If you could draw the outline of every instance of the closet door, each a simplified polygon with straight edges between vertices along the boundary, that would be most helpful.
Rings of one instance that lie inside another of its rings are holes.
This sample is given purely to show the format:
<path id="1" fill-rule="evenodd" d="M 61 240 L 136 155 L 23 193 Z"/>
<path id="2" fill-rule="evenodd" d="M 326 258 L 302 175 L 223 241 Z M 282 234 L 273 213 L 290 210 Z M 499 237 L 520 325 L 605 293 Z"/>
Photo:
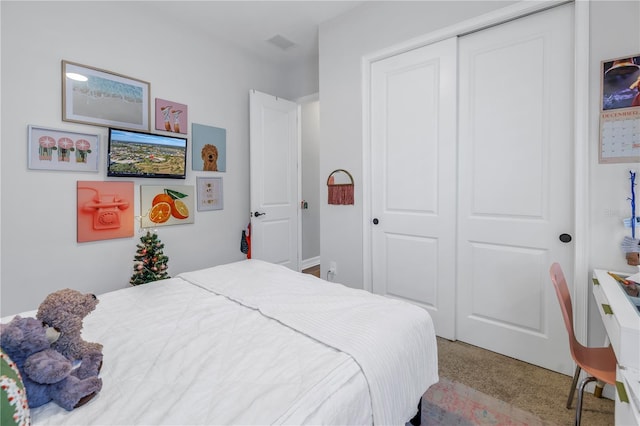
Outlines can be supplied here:
<path id="1" fill-rule="evenodd" d="M 456 176 L 455 160 L 456 146 L 456 39 L 450 39 L 373 63 L 371 70 L 371 130 L 372 216 L 371 220 L 372 262 L 372 288 L 375 293 L 405 300 L 426 308 L 433 318 L 437 335 L 454 339 L 455 323 L 455 228 Z"/>
<path id="2" fill-rule="evenodd" d="M 573 6 L 568 4 L 462 37 L 459 41 L 459 201 L 457 333 L 460 340 L 553 370 L 571 374 L 573 365 L 569 356 L 567 339 L 556 297 L 548 275 L 549 266 L 555 261 L 560 262 L 570 276 L 573 263 L 573 242 L 565 243 L 558 238 L 562 234 L 572 234 L 573 166 Z"/>

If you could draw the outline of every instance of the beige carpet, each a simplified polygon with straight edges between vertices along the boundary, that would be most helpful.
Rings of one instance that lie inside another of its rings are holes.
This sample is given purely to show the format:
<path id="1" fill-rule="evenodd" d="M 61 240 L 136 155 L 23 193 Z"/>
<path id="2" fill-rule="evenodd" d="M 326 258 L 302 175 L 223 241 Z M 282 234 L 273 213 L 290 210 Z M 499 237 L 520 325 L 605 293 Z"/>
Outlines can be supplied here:
<path id="1" fill-rule="evenodd" d="M 438 338 L 439 375 L 450 380 L 459 382 L 535 415 L 544 421 L 561 426 L 573 424 L 575 413 L 575 399 L 571 410 L 565 407 L 572 378 L 568 376 L 551 371 L 461 342 L 452 342 L 445 339 Z M 595 398 L 592 394 L 585 392 L 582 413 L 582 426 L 605 426 L 614 424 L 614 401 L 604 398 Z"/>

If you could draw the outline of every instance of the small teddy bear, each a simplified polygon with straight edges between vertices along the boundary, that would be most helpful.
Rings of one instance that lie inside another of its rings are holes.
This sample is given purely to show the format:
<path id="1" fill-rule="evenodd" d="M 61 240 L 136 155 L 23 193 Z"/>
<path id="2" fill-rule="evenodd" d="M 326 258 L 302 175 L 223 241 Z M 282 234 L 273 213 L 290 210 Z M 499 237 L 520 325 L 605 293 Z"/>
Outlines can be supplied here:
<path id="1" fill-rule="evenodd" d="M 96 376 L 82 379 L 72 375 L 73 365 L 65 356 L 50 348 L 51 341 L 58 337 L 58 333 L 44 326 L 42 322 L 30 317 L 23 318 L 17 315 L 7 324 L 0 324 L 0 345 L 3 351 L 11 360 L 21 374 L 30 408 L 35 408 L 52 401 L 69 411 L 84 404 L 90 400 L 101 390 L 102 380 Z"/>
<path id="2" fill-rule="evenodd" d="M 80 366 L 71 373 L 81 379 L 98 375 L 101 367 L 103 357 L 101 344 L 84 341 L 81 336 L 81 331 L 83 327 L 83 318 L 93 311 L 99 302 L 96 296 L 92 294 L 84 294 L 76 290 L 66 288 L 49 294 L 39 306 L 36 317 L 46 325 L 54 328 L 60 332 L 60 338 L 50 346 L 59 352 L 72 362 L 81 361 Z"/>

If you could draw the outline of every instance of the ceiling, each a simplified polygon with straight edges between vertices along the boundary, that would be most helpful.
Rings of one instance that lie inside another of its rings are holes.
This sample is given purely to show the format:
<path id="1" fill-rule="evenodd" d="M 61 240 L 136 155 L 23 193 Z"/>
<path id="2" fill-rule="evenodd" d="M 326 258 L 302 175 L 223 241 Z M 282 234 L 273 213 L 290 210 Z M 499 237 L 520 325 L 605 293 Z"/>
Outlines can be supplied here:
<path id="1" fill-rule="evenodd" d="M 244 49 L 269 61 L 289 66 L 299 64 L 318 56 L 318 28 L 320 23 L 327 21 L 360 5 L 365 1 L 273 1 L 265 0 L 253 1 L 237 0 L 235 1 L 153 1 L 143 2 L 145 11 L 162 15 L 218 40 L 223 40 L 238 48 Z M 283 48 L 282 44 L 293 43 L 291 47 Z M 267 41 L 276 36 L 276 44 Z"/>

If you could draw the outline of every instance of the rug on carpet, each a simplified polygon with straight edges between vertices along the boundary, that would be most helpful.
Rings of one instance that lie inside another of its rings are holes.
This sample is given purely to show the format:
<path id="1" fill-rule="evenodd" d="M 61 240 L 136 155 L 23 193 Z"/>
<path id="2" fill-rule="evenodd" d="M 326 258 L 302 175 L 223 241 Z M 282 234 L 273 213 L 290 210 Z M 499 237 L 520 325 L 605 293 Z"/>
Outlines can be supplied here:
<path id="1" fill-rule="evenodd" d="M 422 399 L 421 426 L 456 426 L 485 425 L 508 425 L 549 426 L 554 423 L 545 422 L 535 415 L 531 413 L 518 408 L 504 401 L 499 400 L 467 386 L 441 377 L 439 382 L 428 389 Z"/>

